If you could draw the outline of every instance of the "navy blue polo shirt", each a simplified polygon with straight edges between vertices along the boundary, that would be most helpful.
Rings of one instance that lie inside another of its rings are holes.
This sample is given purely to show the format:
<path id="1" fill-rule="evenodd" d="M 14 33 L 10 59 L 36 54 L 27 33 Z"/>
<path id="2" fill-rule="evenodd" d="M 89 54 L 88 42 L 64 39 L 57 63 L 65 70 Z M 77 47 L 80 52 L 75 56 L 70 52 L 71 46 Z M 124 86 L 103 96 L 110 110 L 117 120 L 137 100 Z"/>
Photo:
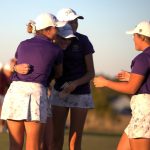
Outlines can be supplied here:
<path id="1" fill-rule="evenodd" d="M 63 76 L 56 80 L 56 84 L 55 84 L 54 88 L 59 91 L 61 90 L 60 87 L 66 82 L 73 81 L 78 79 L 82 77 L 86 74 L 86 67 L 85 60 L 85 56 L 89 54 L 93 54 L 94 52 L 93 46 L 92 45 L 87 36 L 86 36 L 82 34 L 76 33 L 77 38 L 73 38 L 75 39 L 71 42 L 71 44 L 67 49 L 63 51 L 64 55 L 63 60 Z M 90 84 L 89 82 L 87 83 L 77 87 L 72 93 L 73 94 L 89 94 L 90 92 Z"/>
<path id="2" fill-rule="evenodd" d="M 34 82 L 44 84 L 42 85 L 47 86 L 48 84 L 48 78 L 50 75 L 52 67 L 56 64 L 61 64 L 63 60 L 63 53 L 61 49 L 50 41 L 47 37 L 40 35 L 38 35 L 32 38 L 21 42 L 18 47 L 16 52 L 17 64 L 20 64 L 25 63 L 30 65 L 31 69 L 29 73 L 25 75 L 17 73 L 14 74 L 12 78 L 13 81 L 17 81 Z"/>

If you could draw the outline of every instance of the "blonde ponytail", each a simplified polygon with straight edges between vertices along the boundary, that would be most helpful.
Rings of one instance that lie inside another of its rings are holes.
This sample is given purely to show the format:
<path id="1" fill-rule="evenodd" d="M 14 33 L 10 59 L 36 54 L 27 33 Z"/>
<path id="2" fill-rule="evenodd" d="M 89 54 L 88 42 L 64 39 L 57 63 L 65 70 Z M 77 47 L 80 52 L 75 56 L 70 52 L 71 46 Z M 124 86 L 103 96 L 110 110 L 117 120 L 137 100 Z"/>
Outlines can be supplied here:
<path id="1" fill-rule="evenodd" d="M 36 33 L 36 29 L 35 22 L 31 20 L 27 25 L 27 32 L 29 33 L 31 33 L 35 34 Z"/>

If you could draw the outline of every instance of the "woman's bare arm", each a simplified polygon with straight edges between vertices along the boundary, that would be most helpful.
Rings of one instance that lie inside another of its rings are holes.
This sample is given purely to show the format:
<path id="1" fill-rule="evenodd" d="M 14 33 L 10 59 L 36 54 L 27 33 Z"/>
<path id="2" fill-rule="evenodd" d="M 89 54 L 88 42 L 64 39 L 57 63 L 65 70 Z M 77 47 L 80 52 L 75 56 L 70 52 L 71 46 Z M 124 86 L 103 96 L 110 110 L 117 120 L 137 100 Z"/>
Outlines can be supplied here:
<path id="1" fill-rule="evenodd" d="M 137 74 L 131 73 L 130 76 L 130 80 L 127 82 L 116 82 L 108 80 L 101 76 L 99 77 L 95 77 L 94 79 L 94 83 L 95 87 L 107 87 L 116 91 L 129 94 L 135 94 L 141 85 L 144 79 L 144 76 Z"/>

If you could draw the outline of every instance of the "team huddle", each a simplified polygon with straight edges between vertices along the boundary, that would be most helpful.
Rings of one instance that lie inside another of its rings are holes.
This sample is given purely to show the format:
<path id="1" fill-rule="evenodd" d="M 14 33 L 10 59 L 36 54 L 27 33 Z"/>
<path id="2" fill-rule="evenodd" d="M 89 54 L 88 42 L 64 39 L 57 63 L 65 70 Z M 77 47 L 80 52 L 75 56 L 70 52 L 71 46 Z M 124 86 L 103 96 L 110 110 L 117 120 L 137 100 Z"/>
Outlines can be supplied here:
<path id="1" fill-rule="evenodd" d="M 122 72 L 118 74 L 118 82 L 111 81 L 101 76 L 95 77 L 93 58 L 94 49 L 92 44 L 86 35 L 77 32 L 78 26 L 78 19 L 84 19 L 84 17 L 77 14 L 73 9 L 68 8 L 64 8 L 57 12 L 56 16 L 50 13 L 43 13 L 37 16 L 36 19 L 30 20 L 27 26 L 27 32 L 34 36 L 19 43 L 15 56 L 16 62 L 11 69 L 13 72 L 11 79 L 12 81 L 9 88 L 6 93 L 2 107 L 1 118 L 2 120 L 6 120 L 9 133 L 10 144 L 9 150 L 22 150 L 23 148 L 25 135 L 26 135 L 26 150 L 62 150 L 64 141 L 64 132 L 66 121 L 69 112 L 70 110 L 69 149 L 72 150 L 81 150 L 81 144 L 84 125 L 88 110 L 94 108 L 94 104 L 91 93 L 90 86 L 90 81 L 93 80 L 95 87 L 107 87 L 116 91 L 133 95 L 130 103 L 132 112 L 132 116 L 130 121 L 122 136 L 118 145 L 117 150 L 150 150 L 150 74 L 150 22 L 144 21 L 137 25 L 135 29 L 126 33 L 128 34 L 132 34 L 134 39 L 135 49 L 142 52 L 133 59 L 131 66 L 131 72 Z M 49 85 L 53 79 L 54 85 Z"/>

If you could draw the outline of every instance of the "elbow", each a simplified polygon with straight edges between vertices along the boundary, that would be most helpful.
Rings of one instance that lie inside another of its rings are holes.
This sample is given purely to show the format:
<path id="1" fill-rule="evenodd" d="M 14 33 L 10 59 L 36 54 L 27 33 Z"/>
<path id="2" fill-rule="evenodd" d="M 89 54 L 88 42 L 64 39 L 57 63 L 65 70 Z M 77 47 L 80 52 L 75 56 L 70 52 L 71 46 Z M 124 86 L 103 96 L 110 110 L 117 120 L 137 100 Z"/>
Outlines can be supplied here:
<path id="1" fill-rule="evenodd" d="M 128 93 L 129 94 L 133 95 L 136 94 L 137 90 L 138 89 L 130 89 Z"/>
<path id="2" fill-rule="evenodd" d="M 126 93 L 128 94 L 133 95 L 137 92 L 130 91 L 128 92 Z"/>

